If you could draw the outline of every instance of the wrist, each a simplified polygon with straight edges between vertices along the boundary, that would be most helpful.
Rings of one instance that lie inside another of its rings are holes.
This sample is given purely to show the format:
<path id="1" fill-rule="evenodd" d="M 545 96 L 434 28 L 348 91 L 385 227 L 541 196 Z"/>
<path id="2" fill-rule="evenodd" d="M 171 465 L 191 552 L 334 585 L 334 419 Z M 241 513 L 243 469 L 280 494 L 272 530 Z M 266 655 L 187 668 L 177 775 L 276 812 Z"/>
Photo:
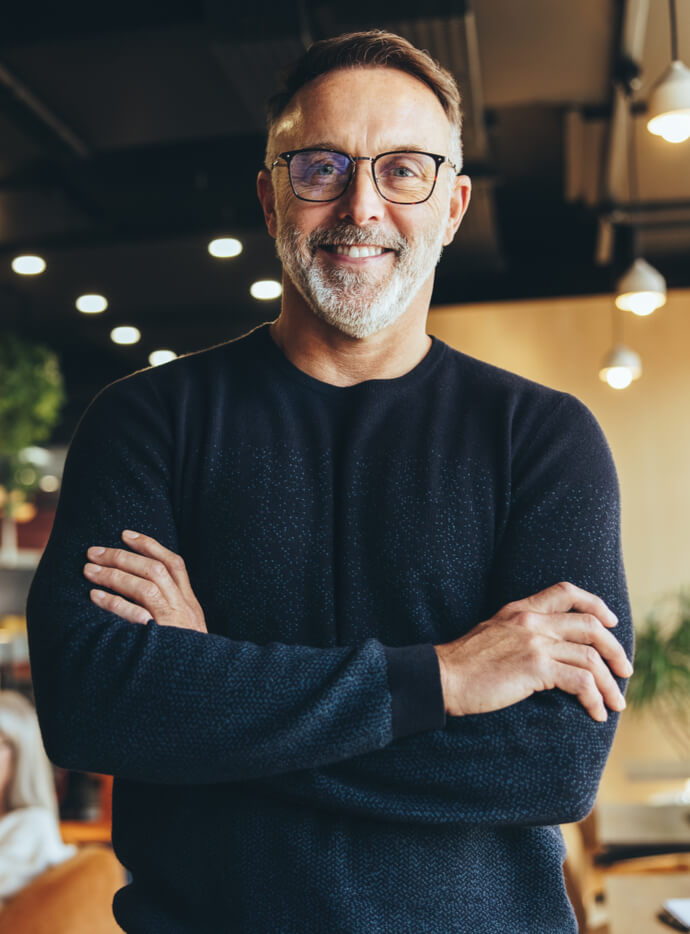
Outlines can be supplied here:
<path id="1" fill-rule="evenodd" d="M 449 688 L 448 687 L 448 675 L 446 665 L 443 656 L 444 645 L 433 646 L 436 653 L 439 666 L 444 708 L 447 714 L 449 712 L 448 697 Z"/>

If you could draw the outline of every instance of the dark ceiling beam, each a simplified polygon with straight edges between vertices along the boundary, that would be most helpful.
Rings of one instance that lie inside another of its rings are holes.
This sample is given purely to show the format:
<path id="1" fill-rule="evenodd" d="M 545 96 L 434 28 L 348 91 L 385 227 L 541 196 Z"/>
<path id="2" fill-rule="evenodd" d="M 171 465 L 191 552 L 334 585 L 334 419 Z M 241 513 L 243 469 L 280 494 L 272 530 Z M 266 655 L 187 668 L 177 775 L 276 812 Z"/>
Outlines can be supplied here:
<path id="1" fill-rule="evenodd" d="M 87 144 L 47 105 L 35 94 L 14 74 L 4 65 L 0 62 L 0 85 L 6 89 L 12 96 L 17 101 L 73 155 L 85 160 L 91 156 L 91 152 Z"/>

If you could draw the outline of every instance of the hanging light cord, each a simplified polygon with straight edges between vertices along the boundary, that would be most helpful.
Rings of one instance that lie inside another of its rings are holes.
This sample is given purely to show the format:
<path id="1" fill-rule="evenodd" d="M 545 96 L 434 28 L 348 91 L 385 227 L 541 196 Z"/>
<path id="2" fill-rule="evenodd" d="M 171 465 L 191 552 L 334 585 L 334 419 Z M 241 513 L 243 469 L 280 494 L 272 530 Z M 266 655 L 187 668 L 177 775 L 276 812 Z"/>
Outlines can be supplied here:
<path id="1" fill-rule="evenodd" d="M 671 38 L 671 57 L 672 61 L 678 61 L 678 46 L 677 23 L 676 15 L 675 0 L 669 0 L 670 14 Z"/>
<path id="2" fill-rule="evenodd" d="M 635 118 L 631 101 L 628 111 L 628 121 L 629 125 L 628 130 L 627 146 L 628 166 L 628 192 L 630 204 L 632 211 L 639 200 L 637 169 L 636 132 Z M 639 258 L 638 239 L 637 227 L 633 223 L 631 235 L 632 260 Z"/>

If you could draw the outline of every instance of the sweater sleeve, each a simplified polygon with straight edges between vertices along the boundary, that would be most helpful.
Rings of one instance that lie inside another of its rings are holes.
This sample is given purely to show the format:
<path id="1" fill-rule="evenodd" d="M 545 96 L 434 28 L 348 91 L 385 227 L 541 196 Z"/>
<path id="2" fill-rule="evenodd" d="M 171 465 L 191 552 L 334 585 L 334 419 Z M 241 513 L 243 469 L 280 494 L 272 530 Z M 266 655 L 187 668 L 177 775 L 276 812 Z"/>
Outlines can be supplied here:
<path id="1" fill-rule="evenodd" d="M 54 763 L 66 768 L 111 774 L 124 779 L 164 783 L 205 783 L 246 779 L 325 765 L 383 747 L 391 741 L 393 716 L 403 732 L 438 728 L 443 722 L 441 704 L 424 680 L 414 716 L 394 714 L 415 707 L 416 685 L 404 688 L 401 675 L 421 656 L 433 679 L 432 647 L 413 646 L 396 657 L 390 673 L 383 645 L 373 638 L 360 645 L 323 648 L 274 642 L 262 645 L 167 626 L 134 624 L 96 606 L 89 597 L 90 583 L 83 575 L 87 547 L 96 544 L 124 549 L 120 533 L 127 527 L 142 528 L 171 550 L 179 552 L 173 502 L 172 441 L 169 422 L 148 371 L 141 371 L 102 389 L 84 413 L 70 445 L 53 529 L 30 587 L 27 605 L 30 656 L 38 715 L 47 752 Z"/>
<path id="2" fill-rule="evenodd" d="M 274 793 L 296 800 L 385 820 L 431 823 L 454 822 L 497 825 L 530 824 L 548 825 L 576 821 L 591 811 L 619 717 L 611 710 L 605 723 L 594 721 L 575 697 L 556 689 L 539 693 L 499 711 L 462 717 L 447 716 L 447 728 L 395 740 L 387 747 L 323 769 L 313 769 L 281 777 L 280 787 L 268 781 Z M 631 659 L 633 642 L 631 618 L 621 555 L 618 482 L 611 454 L 600 428 L 588 409 L 573 397 L 566 394 L 534 434 L 526 454 L 514 464 L 514 485 L 509 519 L 497 549 L 490 582 L 490 616 L 507 603 L 525 597 L 564 579 L 600 596 L 620 619 L 613 631 Z"/>

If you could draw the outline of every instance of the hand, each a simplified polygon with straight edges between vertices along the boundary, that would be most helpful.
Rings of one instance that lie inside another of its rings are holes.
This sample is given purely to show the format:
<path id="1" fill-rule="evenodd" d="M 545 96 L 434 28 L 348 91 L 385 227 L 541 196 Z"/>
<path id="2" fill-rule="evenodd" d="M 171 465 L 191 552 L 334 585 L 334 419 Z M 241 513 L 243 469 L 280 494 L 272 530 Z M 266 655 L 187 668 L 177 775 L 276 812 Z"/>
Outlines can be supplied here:
<path id="1" fill-rule="evenodd" d="M 203 611 L 192 590 L 183 558 L 162 545 L 152 537 L 124 530 L 122 536 L 125 542 L 139 553 L 113 548 L 98 549 L 95 545 L 86 551 L 91 563 L 84 565 L 84 575 L 92 582 L 106 586 L 124 596 L 118 596 L 94 589 L 89 592 L 94 604 L 131 622 L 145 623 L 153 617 L 158 624 L 207 632 Z"/>
<path id="2" fill-rule="evenodd" d="M 536 692 L 557 688 L 575 695 L 591 716 L 600 722 L 607 719 L 606 706 L 614 710 L 622 710 L 626 703 L 611 673 L 628 678 L 633 671 L 622 647 L 608 630 L 617 624 L 617 619 L 600 598 L 569 583 L 558 583 L 532 596 L 506 605 L 496 615 L 453 642 L 435 646 L 440 665 L 444 699 L 448 714 L 456 716 L 494 711 L 512 705 Z"/>

